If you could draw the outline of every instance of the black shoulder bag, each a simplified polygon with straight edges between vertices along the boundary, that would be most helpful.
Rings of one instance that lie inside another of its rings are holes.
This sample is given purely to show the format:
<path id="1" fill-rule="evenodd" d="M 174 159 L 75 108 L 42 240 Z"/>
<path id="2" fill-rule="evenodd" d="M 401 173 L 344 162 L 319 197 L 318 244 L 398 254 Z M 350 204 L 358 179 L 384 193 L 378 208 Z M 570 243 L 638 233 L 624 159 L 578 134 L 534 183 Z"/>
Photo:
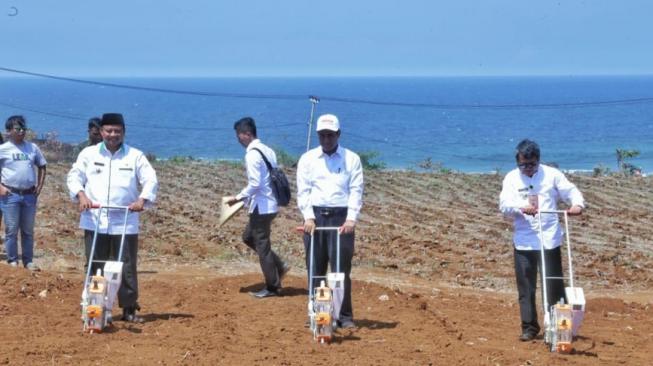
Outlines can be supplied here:
<path id="1" fill-rule="evenodd" d="M 259 152 L 263 159 L 267 167 L 270 174 L 271 182 L 271 188 L 279 206 L 286 206 L 289 204 L 291 197 L 291 192 L 288 180 L 284 172 L 280 169 L 272 167 L 270 163 L 262 151 L 257 148 L 252 149 Z"/>

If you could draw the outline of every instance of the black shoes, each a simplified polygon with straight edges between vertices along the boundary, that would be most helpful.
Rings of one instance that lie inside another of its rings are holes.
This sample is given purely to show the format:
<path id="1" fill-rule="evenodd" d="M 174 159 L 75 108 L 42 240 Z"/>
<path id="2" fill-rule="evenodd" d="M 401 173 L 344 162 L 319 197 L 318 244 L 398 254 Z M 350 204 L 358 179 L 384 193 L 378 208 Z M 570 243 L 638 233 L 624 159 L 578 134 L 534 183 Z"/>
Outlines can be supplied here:
<path id="1" fill-rule="evenodd" d="M 352 329 L 356 327 L 354 322 L 352 321 L 354 320 L 346 319 L 344 320 L 338 321 L 338 324 L 340 328 L 345 329 Z"/>
<path id="2" fill-rule="evenodd" d="M 532 340 L 536 338 L 536 334 L 535 333 L 526 331 L 521 334 L 519 338 L 520 341 L 524 342 Z"/>
<path id="3" fill-rule="evenodd" d="M 136 305 L 128 307 L 123 308 L 123 313 L 122 320 L 126 322 L 137 323 L 143 323 L 144 319 L 141 317 L 136 315 L 136 311 L 141 309 L 140 308 L 140 307 L 137 303 Z"/>
<path id="4" fill-rule="evenodd" d="M 250 292 L 250 295 L 256 298 L 262 299 L 263 298 L 271 297 L 280 296 L 280 292 L 278 290 L 274 291 L 271 291 L 266 288 L 263 289 L 257 292 Z"/>
<path id="5" fill-rule="evenodd" d="M 250 295 L 256 298 L 260 299 L 270 297 L 281 296 L 281 286 L 275 290 L 270 290 L 266 287 L 256 292 L 249 292 Z M 278 269 L 279 284 L 281 284 L 281 281 L 290 270 L 290 266 L 284 263 L 281 269 L 279 271 Z"/>

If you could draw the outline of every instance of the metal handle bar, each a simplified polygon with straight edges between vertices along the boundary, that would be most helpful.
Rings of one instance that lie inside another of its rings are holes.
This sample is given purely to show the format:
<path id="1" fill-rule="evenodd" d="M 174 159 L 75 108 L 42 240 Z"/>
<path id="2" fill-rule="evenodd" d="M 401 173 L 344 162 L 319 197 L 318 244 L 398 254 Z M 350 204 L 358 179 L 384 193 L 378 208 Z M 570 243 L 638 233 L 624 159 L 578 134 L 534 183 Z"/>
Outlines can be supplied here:
<path id="1" fill-rule="evenodd" d="M 102 205 L 98 203 L 93 203 L 91 208 L 95 208 L 99 209 L 97 217 L 97 221 L 96 236 L 98 231 L 97 228 L 99 228 L 99 222 L 101 210 L 106 208 L 108 216 L 108 210 L 113 209 L 120 210 L 124 210 L 125 212 L 124 220 L 123 224 L 123 228 L 126 228 L 128 216 L 128 212 L 130 211 L 129 206 L 107 205 Z M 118 257 L 118 261 L 122 260 L 123 247 L 124 247 L 125 234 L 124 229 L 122 234 Z"/>
<path id="2" fill-rule="evenodd" d="M 538 210 L 538 213 L 551 214 L 565 214 L 568 216 L 579 216 L 582 214 L 580 213 L 576 214 L 572 214 L 567 210 Z"/>
<path id="3" fill-rule="evenodd" d="M 340 270 L 340 233 L 338 233 L 337 240 L 337 272 L 341 271 Z M 339 231 L 341 227 L 315 227 L 314 230 L 321 231 Z M 295 228 L 299 232 L 303 233 L 305 231 L 304 230 L 303 226 L 299 226 Z M 311 232 L 311 250 L 312 252 L 313 243 L 313 235 Z M 311 262 L 312 260 L 312 253 L 311 254 Z"/>
<path id="4" fill-rule="evenodd" d="M 317 227 L 313 229 L 316 230 L 326 231 L 330 230 L 338 230 L 341 228 L 339 227 Z M 294 229 L 302 234 L 304 232 L 304 228 L 303 226 L 299 226 Z"/>
<path id="5" fill-rule="evenodd" d="M 543 236 L 542 221 L 541 214 L 561 214 L 564 216 L 565 232 L 565 237 L 567 244 L 567 253 L 569 277 L 570 284 L 573 289 L 574 283 L 573 266 L 571 254 L 571 245 L 569 236 L 568 221 L 568 214 L 567 210 L 543 210 L 538 212 L 538 218 L 539 216 L 538 224 L 539 230 L 542 274 L 541 273 L 542 280 L 543 300 L 544 314 L 548 316 L 549 299 L 547 297 L 547 279 L 558 279 L 553 277 L 547 277 L 545 261 Z"/>
<path id="6" fill-rule="evenodd" d="M 108 216 L 108 210 L 113 209 L 121 210 L 125 211 L 123 225 L 123 232 L 121 238 L 120 246 L 117 260 L 122 262 L 122 257 L 125 239 L 127 222 L 128 217 L 129 207 L 127 206 L 113 206 L 107 205 L 105 206 L 98 203 L 92 203 L 91 209 L 92 208 L 98 209 L 96 220 L 96 227 L 94 233 L 93 240 L 91 248 L 89 255 L 89 260 L 84 286 L 85 292 L 87 287 L 90 280 L 91 271 L 92 263 L 97 261 L 94 260 L 95 254 L 95 249 L 97 241 L 98 231 L 99 233 L 100 218 L 102 210 L 106 208 Z"/>
<path id="7" fill-rule="evenodd" d="M 109 209 L 123 209 L 121 210 L 129 209 L 129 206 L 122 206 L 106 205 L 102 205 L 98 203 L 93 203 L 91 207 L 92 208 L 98 209 L 102 208 Z"/>
<path id="8" fill-rule="evenodd" d="M 316 227 L 315 230 L 329 231 L 330 230 L 338 230 L 341 228 L 339 227 Z"/>
<path id="9" fill-rule="evenodd" d="M 336 272 L 340 272 L 340 231 L 339 233 L 340 227 L 316 227 L 315 230 L 322 231 L 337 231 L 336 244 Z M 313 246 L 314 236 L 314 234 L 311 234 L 311 246 Z M 311 261 L 313 258 L 313 253 L 311 253 Z"/>
<path id="10" fill-rule="evenodd" d="M 309 298 L 313 299 L 312 298 L 313 294 L 313 279 L 318 278 L 324 278 L 327 276 L 315 276 L 314 273 L 314 233 L 311 233 L 310 236 L 311 237 L 310 241 L 309 274 Z M 315 227 L 314 230 L 319 231 L 337 231 L 336 244 L 336 271 L 340 273 L 340 227 Z M 304 230 L 303 226 L 300 226 L 295 229 L 300 232 L 303 232 Z"/>
<path id="11" fill-rule="evenodd" d="M 565 210 L 543 210 L 538 213 L 549 214 L 564 214 L 565 233 L 565 237 L 567 245 L 567 256 L 570 274 L 569 278 L 571 287 L 574 287 L 573 268 L 571 253 L 571 245 L 569 235 L 569 230 L 568 219 L 569 213 Z M 540 234 L 542 234 L 541 223 L 541 219 L 539 224 L 540 228 Z"/>

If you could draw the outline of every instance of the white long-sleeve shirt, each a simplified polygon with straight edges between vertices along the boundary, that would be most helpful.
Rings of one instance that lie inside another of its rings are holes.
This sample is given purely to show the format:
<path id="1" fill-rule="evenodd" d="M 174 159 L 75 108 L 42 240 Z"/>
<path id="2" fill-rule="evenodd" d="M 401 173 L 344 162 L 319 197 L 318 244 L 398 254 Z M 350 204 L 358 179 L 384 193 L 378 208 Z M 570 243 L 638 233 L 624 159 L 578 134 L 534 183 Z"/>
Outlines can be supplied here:
<path id="1" fill-rule="evenodd" d="M 67 184 L 72 201 L 78 201 L 77 194 L 82 190 L 93 203 L 109 206 L 127 206 L 141 198 L 146 199 L 146 207 L 150 207 L 155 201 L 158 188 L 158 183 L 156 174 L 146 157 L 142 152 L 123 143 L 120 149 L 113 154 L 105 148 L 104 143 L 88 147 L 81 151 L 67 176 Z M 107 210 L 102 210 L 100 221 L 99 232 L 115 235 L 122 234 L 124 218 L 124 211 L 112 209 L 107 216 Z M 81 213 L 79 227 L 86 230 L 96 230 L 97 209 L 90 209 Z M 137 234 L 139 230 L 139 213 L 129 211 L 126 230 L 126 234 Z M 140 184 L 141 192 L 137 191 Z"/>
<path id="2" fill-rule="evenodd" d="M 355 153 L 338 145 L 337 150 L 330 156 L 319 147 L 310 150 L 302 155 L 298 163 L 297 174 L 297 198 L 298 206 L 305 220 L 316 218 L 312 207 L 347 207 L 347 220 L 357 220 L 362 204 L 362 199 L 364 184 L 363 171 L 360 157 Z"/>
<path id="3" fill-rule="evenodd" d="M 519 169 L 514 169 L 505 176 L 500 197 L 500 209 L 504 216 L 513 218 L 514 229 L 513 240 L 515 248 L 519 250 L 540 250 L 539 227 L 538 219 L 539 215 L 532 216 L 523 214 L 520 209 L 529 205 L 528 200 L 528 195 L 538 195 L 538 208 L 543 211 L 557 210 L 557 202 L 562 200 L 569 204 L 584 207 L 584 200 L 582 195 L 575 185 L 568 180 L 562 172 L 555 168 L 540 164 L 537 171 L 532 177 L 522 174 Z M 563 234 L 557 214 L 542 214 L 542 224 L 544 248 L 550 249 L 560 246 Z"/>
<path id="4" fill-rule="evenodd" d="M 277 166 L 276 155 L 274 151 L 258 139 L 254 139 L 247 147 L 245 157 L 245 161 L 247 176 L 247 186 L 235 197 L 238 199 L 245 199 L 245 203 L 248 207 L 248 212 L 252 213 L 257 206 L 259 214 L 269 214 L 278 212 L 278 204 L 272 190 L 271 185 L 270 173 L 260 153 L 253 149 L 258 148 L 265 156 L 273 168 Z"/>

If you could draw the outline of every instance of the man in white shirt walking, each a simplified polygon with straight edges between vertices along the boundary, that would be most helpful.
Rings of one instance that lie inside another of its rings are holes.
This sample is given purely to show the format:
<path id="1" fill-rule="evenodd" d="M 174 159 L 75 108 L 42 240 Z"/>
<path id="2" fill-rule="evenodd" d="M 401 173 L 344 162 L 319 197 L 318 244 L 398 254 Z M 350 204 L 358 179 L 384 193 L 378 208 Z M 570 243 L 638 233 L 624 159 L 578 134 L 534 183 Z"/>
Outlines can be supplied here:
<path id="1" fill-rule="evenodd" d="M 245 159 L 247 175 L 247 186 L 233 199 L 227 202 L 231 205 L 244 200 L 248 208 L 249 220 L 242 236 L 244 243 L 257 252 L 262 271 L 265 279 L 265 288 L 250 294 L 257 298 L 264 298 L 280 295 L 282 285 L 281 280 L 291 268 L 272 250 L 270 238 L 271 230 L 271 224 L 278 212 L 278 204 L 271 187 L 270 173 L 264 160 L 263 155 L 267 158 L 272 167 L 277 167 L 276 153 L 258 139 L 255 122 L 252 118 L 246 117 L 235 122 L 234 127 L 238 141 L 246 150 Z"/>
<path id="2" fill-rule="evenodd" d="M 336 232 L 315 231 L 315 227 L 338 227 L 341 235 L 340 264 L 340 271 L 345 273 L 345 292 L 339 318 L 339 326 L 343 328 L 354 328 L 350 277 L 352 260 L 354 252 L 354 230 L 362 204 L 363 185 L 364 185 L 362 164 L 358 155 L 337 143 L 341 133 L 339 119 L 334 115 L 326 114 L 318 117 L 316 129 L 321 146 L 308 151 L 302 155 L 298 163 L 297 173 L 298 205 L 304 219 L 304 241 L 306 257 L 306 264 L 309 269 L 310 255 L 310 235 L 315 233 L 314 248 L 314 276 L 325 276 L 329 263 L 333 272 L 336 270 Z M 319 284 L 316 280 L 313 285 L 314 289 Z"/>
<path id="3" fill-rule="evenodd" d="M 560 246 L 564 234 L 559 224 L 558 216 L 553 214 L 537 215 L 539 210 L 548 211 L 557 209 L 557 201 L 562 200 L 571 205 L 567 211 L 569 215 L 580 215 L 584 207 L 584 200 L 581 193 L 574 184 L 568 181 L 564 174 L 555 168 L 540 164 L 540 148 L 535 142 L 525 139 L 516 146 L 516 159 L 518 168 L 511 171 L 505 176 L 500 197 L 500 210 L 505 216 L 514 220 L 514 265 L 519 298 L 521 322 L 521 341 L 528 341 L 535 338 L 541 329 L 537 320 L 536 301 L 537 273 L 541 263 L 540 247 L 542 242 L 545 250 L 545 263 L 548 277 L 562 277 L 562 270 Z M 547 297 L 551 305 L 565 298 L 563 279 L 549 279 L 547 283 Z M 539 237 L 539 219 L 542 220 L 543 239 Z"/>
<path id="4" fill-rule="evenodd" d="M 124 143 L 125 126 L 123 116 L 117 113 L 108 113 L 103 115 L 100 123 L 103 142 L 87 147 L 81 151 L 67 177 L 67 184 L 71 198 L 79 203 L 80 217 L 80 228 L 84 230 L 85 247 L 87 259 L 90 253 L 97 217 L 97 209 L 92 209 L 93 204 L 108 206 L 128 206 L 130 210 L 127 220 L 125 244 L 123 255 L 123 278 L 118 294 L 119 306 L 123 308 L 123 321 L 140 323 L 144 320 L 135 314 L 140 308 L 138 301 L 137 260 L 139 224 L 139 213 L 154 203 L 158 188 L 157 176 L 145 155 L 140 151 Z M 118 253 L 124 221 L 124 212 L 117 210 L 102 210 L 95 251 L 94 260 L 117 260 Z M 91 270 L 93 274 L 104 263 L 94 263 Z M 142 188 L 139 194 L 139 184 Z"/>

